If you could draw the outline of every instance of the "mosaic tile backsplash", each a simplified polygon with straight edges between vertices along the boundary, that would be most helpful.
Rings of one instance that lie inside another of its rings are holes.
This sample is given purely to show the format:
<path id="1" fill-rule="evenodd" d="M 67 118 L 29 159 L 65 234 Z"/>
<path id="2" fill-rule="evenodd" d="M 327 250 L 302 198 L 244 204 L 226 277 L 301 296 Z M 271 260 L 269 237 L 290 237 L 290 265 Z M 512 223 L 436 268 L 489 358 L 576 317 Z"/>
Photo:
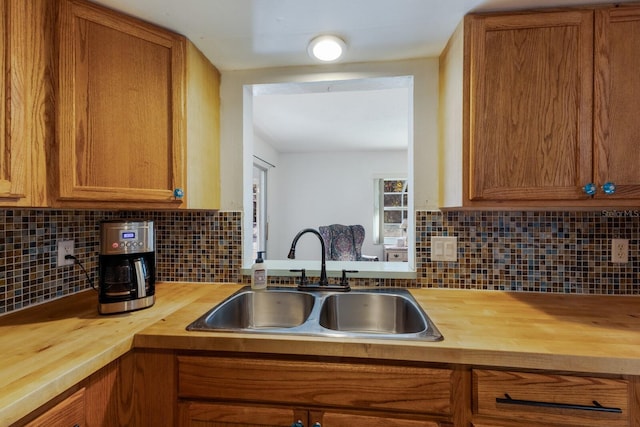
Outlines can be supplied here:
<path id="1" fill-rule="evenodd" d="M 139 218 L 154 220 L 156 235 L 156 257 L 157 281 L 167 281 L 238 282 L 241 262 L 241 234 L 242 212 L 183 211 L 178 212 L 154 211 L 142 212 L 120 211 L 16 210 L 0 210 L 0 314 L 84 290 L 91 287 L 79 266 L 55 267 L 57 240 L 75 239 L 75 254 L 97 286 L 99 237 L 99 225 L 102 220 L 118 218 Z"/>
<path id="2" fill-rule="evenodd" d="M 565 293 L 618 294 L 640 294 L 640 264 L 638 244 L 640 237 L 640 213 L 636 211 L 574 212 L 435 212 L 419 211 L 416 215 L 416 251 L 417 281 L 384 281 L 384 286 L 431 287 Z M 61 239 L 74 239 L 77 256 L 92 277 L 97 280 L 99 233 L 99 221 L 116 218 L 141 218 L 155 220 L 157 259 L 157 280 L 164 281 L 240 282 L 248 278 L 241 277 L 242 212 L 163 211 L 135 212 L 0 209 L 0 314 L 9 312 L 83 290 L 91 287 L 78 266 L 55 268 L 56 242 Z M 431 235 L 450 235 L 458 237 L 458 262 L 430 262 L 430 239 Z M 609 263 L 611 238 L 629 239 L 629 262 L 624 264 Z M 271 278 L 289 284 L 290 278 Z"/>
<path id="3" fill-rule="evenodd" d="M 640 262 L 638 251 L 640 235 L 640 211 L 556 212 L 423 212 L 417 212 L 417 234 L 416 260 L 419 286 L 470 289 L 593 294 L 640 294 Z M 430 262 L 430 235 L 458 236 L 458 262 Z M 624 264 L 610 263 L 612 238 L 629 239 L 629 262 Z"/>

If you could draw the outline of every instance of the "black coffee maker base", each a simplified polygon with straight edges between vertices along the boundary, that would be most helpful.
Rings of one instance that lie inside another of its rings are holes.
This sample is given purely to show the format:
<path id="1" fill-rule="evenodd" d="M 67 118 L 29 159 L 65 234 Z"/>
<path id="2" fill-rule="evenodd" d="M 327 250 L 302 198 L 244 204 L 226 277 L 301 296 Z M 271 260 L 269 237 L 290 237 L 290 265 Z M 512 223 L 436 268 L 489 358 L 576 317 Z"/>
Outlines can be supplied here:
<path id="1" fill-rule="evenodd" d="M 99 303 L 98 309 L 100 314 L 113 314 L 133 311 L 142 309 L 150 307 L 155 303 L 155 295 L 151 295 L 146 297 L 142 298 L 123 301 L 104 303 Z"/>

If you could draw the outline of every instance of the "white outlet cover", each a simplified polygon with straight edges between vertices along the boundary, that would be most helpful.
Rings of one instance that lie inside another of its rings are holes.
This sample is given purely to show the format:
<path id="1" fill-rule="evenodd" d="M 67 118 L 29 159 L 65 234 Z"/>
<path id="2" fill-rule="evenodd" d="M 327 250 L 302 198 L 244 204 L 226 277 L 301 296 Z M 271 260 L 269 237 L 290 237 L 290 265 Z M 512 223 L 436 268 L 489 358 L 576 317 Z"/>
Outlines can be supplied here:
<path id="1" fill-rule="evenodd" d="M 629 243 L 628 239 L 611 239 L 611 263 L 628 263 L 629 259 Z"/>
<path id="2" fill-rule="evenodd" d="M 57 264 L 56 262 L 57 267 L 65 266 L 69 265 L 73 265 L 75 261 L 72 259 L 65 259 L 65 255 L 75 255 L 74 251 L 74 247 L 75 241 L 73 240 L 59 240 L 57 243 Z"/>

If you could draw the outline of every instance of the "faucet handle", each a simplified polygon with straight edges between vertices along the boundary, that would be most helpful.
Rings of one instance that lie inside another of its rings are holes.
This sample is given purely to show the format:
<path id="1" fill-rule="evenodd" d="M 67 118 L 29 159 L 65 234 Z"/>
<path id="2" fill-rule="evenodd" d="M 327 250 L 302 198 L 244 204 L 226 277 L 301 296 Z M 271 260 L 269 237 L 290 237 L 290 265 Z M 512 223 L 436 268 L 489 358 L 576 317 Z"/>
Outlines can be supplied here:
<path id="1" fill-rule="evenodd" d="M 349 270 L 343 269 L 342 271 L 342 275 L 340 283 L 340 285 L 344 286 L 348 286 L 347 273 L 358 273 L 358 270 Z"/>
<path id="2" fill-rule="evenodd" d="M 309 282 L 308 283 L 308 279 L 306 276 L 306 270 L 304 269 L 291 269 L 290 272 L 297 272 L 301 273 L 301 275 L 299 281 L 299 286 L 307 286 Z"/>

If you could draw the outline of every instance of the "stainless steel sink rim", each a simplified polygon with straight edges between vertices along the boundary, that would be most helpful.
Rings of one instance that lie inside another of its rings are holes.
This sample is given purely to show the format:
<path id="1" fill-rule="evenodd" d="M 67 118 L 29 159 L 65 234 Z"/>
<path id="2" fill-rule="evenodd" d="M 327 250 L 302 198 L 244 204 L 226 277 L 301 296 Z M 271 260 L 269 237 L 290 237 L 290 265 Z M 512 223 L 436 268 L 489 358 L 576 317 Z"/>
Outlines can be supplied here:
<path id="1" fill-rule="evenodd" d="M 187 326 L 188 331 L 230 332 L 255 334 L 298 335 L 343 338 L 358 338 L 429 341 L 438 341 L 444 338 L 432 321 L 413 297 L 408 290 L 400 288 L 371 288 L 353 289 L 348 293 L 329 291 L 299 291 L 294 288 L 280 287 L 275 287 L 257 291 L 246 286 L 227 298 Z M 408 304 L 414 307 L 421 320 L 426 327 L 418 332 L 405 333 L 361 331 L 342 331 L 328 328 L 321 325 L 321 313 L 325 301 L 332 296 L 359 294 L 391 295 L 404 300 Z M 212 327 L 207 321 L 234 299 L 250 293 L 287 293 L 311 295 L 313 299 L 313 304 L 307 318 L 300 324 L 296 326 L 254 327 Z"/>

